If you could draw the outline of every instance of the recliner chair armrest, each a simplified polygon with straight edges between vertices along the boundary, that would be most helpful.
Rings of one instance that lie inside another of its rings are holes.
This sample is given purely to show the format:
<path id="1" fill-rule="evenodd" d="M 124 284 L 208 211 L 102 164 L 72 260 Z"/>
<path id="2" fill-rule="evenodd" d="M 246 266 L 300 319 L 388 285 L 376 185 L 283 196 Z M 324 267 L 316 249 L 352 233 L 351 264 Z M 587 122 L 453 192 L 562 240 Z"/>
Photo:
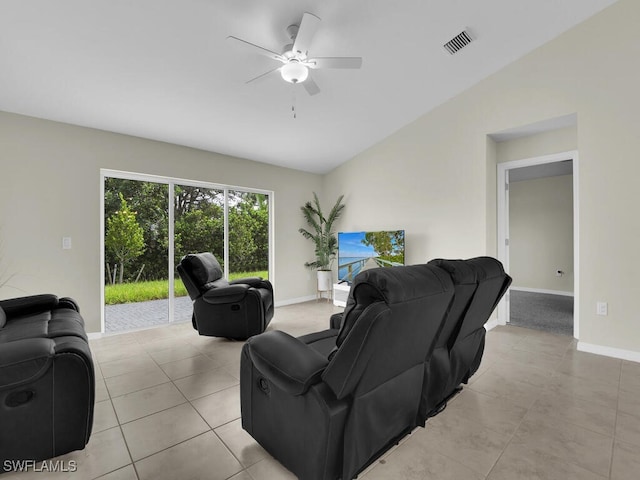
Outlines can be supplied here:
<path id="1" fill-rule="evenodd" d="M 0 301 L 0 306 L 4 311 L 8 319 L 15 317 L 30 315 L 53 309 L 58 305 L 59 300 L 57 296 L 52 294 L 40 294 L 42 295 L 37 295 L 14 298 Z"/>
<path id="2" fill-rule="evenodd" d="M 315 350 L 294 337 L 281 331 L 270 331 L 250 338 L 247 342 L 245 348 L 247 348 L 254 365 L 267 379 L 283 390 L 295 396 L 304 394 L 311 386 L 321 381 L 321 376 L 329 361 Z"/>
<path id="3" fill-rule="evenodd" d="M 261 277 L 247 277 L 245 278 L 241 278 L 233 280 L 229 282 L 230 285 L 241 284 L 246 284 L 253 288 L 263 287 L 265 282 Z"/>
<path id="4" fill-rule="evenodd" d="M 80 311 L 79 306 L 75 300 L 73 298 L 69 297 L 61 297 L 63 298 L 59 298 L 59 302 L 58 303 L 57 308 L 65 308 L 74 310 L 79 313 Z"/>
<path id="5" fill-rule="evenodd" d="M 236 285 L 231 285 L 223 287 L 219 287 L 208 290 L 202 295 L 202 299 L 209 304 L 222 304 L 238 302 L 244 298 L 250 286 L 246 284 L 238 284 Z"/>
<path id="6" fill-rule="evenodd" d="M 55 353 L 53 340 L 45 338 L 31 338 L 5 343 L 0 350 L 0 388 L 19 385 L 23 383 L 32 381 L 49 368 L 49 364 Z"/>

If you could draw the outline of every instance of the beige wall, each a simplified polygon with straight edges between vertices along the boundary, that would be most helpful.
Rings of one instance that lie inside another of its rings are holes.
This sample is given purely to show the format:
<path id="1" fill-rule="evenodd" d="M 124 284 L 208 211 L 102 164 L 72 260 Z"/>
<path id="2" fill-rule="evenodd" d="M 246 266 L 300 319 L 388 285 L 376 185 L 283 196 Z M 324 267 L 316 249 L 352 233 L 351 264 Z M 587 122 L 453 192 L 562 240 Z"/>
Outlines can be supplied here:
<path id="1" fill-rule="evenodd" d="M 0 289 L 0 299 L 43 292 L 73 296 L 79 302 L 90 332 L 100 331 L 100 197 L 100 169 L 105 168 L 264 189 L 274 191 L 275 255 L 274 279 L 276 302 L 282 302 L 312 295 L 315 290 L 315 277 L 303 264 L 313 256 L 313 246 L 298 234 L 297 229 L 304 224 L 298 207 L 311 197 L 311 191 L 320 191 L 322 180 L 320 176 L 184 147 L 0 112 L 0 235 L 4 268 L 15 275 L 8 286 Z M 72 236 L 73 249 L 62 250 L 62 236 Z"/>
<path id="2" fill-rule="evenodd" d="M 638 156 L 640 149 L 640 97 L 637 93 L 640 77 L 640 44 L 636 39 L 635 27 L 640 21 L 640 1 L 621 0 L 614 5 L 437 108 L 332 172 L 325 179 L 325 194 L 345 193 L 349 205 L 342 224 L 342 229 L 377 228 L 407 228 L 407 261 L 418 262 L 437 256 L 463 257 L 495 252 L 495 185 L 497 146 L 487 135 L 508 129 L 570 114 L 577 114 L 577 147 L 579 151 L 580 293 L 580 341 L 640 353 L 636 299 L 639 292 L 635 271 L 640 263 L 640 250 L 636 245 L 640 236 L 640 216 L 634 211 L 640 200 L 636 183 L 640 175 Z M 598 299 L 609 302 L 609 317 L 596 317 L 595 306 Z"/>
<path id="3" fill-rule="evenodd" d="M 521 287 L 573 293 L 573 175 L 563 175 L 515 182 L 511 182 L 509 190 L 509 228 L 510 252 L 509 265 L 514 287 Z M 563 276 L 556 276 L 557 269 L 565 272 Z"/>
<path id="4" fill-rule="evenodd" d="M 573 151 L 577 149 L 577 125 L 567 127 L 527 136 L 507 141 L 496 143 L 495 155 L 496 163 L 532 158 L 562 152 Z"/>

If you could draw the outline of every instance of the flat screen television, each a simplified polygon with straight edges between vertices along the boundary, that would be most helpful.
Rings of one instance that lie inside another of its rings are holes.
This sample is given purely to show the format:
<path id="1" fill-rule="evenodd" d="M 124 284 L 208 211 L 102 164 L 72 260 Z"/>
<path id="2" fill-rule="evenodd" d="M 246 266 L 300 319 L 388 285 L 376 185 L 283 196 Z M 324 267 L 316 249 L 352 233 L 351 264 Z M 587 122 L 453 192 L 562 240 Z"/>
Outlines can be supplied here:
<path id="1" fill-rule="evenodd" d="M 405 230 L 396 230 L 392 231 L 338 232 L 338 283 L 351 283 L 356 275 L 364 270 L 379 267 L 391 267 L 405 264 Z"/>

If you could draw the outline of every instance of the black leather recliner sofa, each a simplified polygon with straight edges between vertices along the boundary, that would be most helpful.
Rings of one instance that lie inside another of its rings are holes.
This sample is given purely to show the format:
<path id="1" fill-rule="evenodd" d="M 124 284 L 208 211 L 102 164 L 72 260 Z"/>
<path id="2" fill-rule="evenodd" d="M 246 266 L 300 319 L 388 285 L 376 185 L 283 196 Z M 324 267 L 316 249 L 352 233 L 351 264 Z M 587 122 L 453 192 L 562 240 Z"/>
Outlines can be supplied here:
<path id="1" fill-rule="evenodd" d="M 43 460 L 84 448 L 92 431 L 95 388 L 94 368 L 82 317 L 75 302 L 68 298 L 59 298 L 53 295 L 37 295 L 0 301 L 0 464 L 5 469 L 12 464 L 4 462 L 15 460 Z"/>
<path id="2" fill-rule="evenodd" d="M 466 261 L 437 260 L 426 265 L 372 269 L 359 274 L 353 283 L 344 313 L 332 316 L 330 329 L 301 337 L 296 339 L 282 332 L 269 332 L 252 338 L 244 345 L 241 362 L 241 402 L 243 427 L 272 455 L 301 479 L 351 479 L 414 428 L 425 425 L 426 418 L 440 410 L 461 382 L 466 382 L 479 366 L 484 345 L 484 325 L 511 281 L 495 258 L 481 257 Z M 431 365 L 437 350 L 439 359 Z"/>
<path id="3" fill-rule="evenodd" d="M 243 340 L 263 332 L 273 317 L 274 309 L 273 288 L 271 283 L 258 277 L 243 278 L 228 282 L 223 276 L 222 268 L 213 254 L 207 252 L 195 254 L 187 254 L 176 267 L 193 303 L 193 325 L 200 335 L 222 337 Z"/>
<path id="4" fill-rule="evenodd" d="M 424 376 L 424 363 L 432 348 L 454 293 L 452 280 L 444 270 L 428 265 L 366 270 L 356 277 L 350 293 L 354 300 L 346 309 L 339 334 L 333 338 L 333 348 L 328 355 L 281 331 L 269 332 L 250 338 L 243 348 L 241 359 L 241 402 L 243 427 L 272 455 L 301 479 L 350 479 L 374 459 L 415 427 Z"/>

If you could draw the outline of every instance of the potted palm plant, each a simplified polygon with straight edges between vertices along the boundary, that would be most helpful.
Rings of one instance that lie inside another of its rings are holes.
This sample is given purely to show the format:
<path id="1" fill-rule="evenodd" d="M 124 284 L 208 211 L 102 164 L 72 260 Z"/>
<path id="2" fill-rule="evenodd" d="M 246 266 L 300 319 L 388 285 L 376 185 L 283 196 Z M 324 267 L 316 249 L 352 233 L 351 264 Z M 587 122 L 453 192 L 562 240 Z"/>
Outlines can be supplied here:
<path id="1" fill-rule="evenodd" d="M 300 228 L 299 231 L 304 237 L 313 241 L 315 248 L 315 261 L 305 263 L 306 266 L 317 270 L 317 288 L 318 292 L 325 292 L 331 290 L 332 280 L 332 274 L 331 267 L 337 251 L 337 239 L 333 227 L 334 223 L 340 216 L 345 206 L 342 202 L 344 196 L 340 195 L 335 204 L 326 217 L 323 214 L 317 194 L 313 192 L 313 201 L 308 201 L 301 208 L 304 217 L 310 229 Z"/>

